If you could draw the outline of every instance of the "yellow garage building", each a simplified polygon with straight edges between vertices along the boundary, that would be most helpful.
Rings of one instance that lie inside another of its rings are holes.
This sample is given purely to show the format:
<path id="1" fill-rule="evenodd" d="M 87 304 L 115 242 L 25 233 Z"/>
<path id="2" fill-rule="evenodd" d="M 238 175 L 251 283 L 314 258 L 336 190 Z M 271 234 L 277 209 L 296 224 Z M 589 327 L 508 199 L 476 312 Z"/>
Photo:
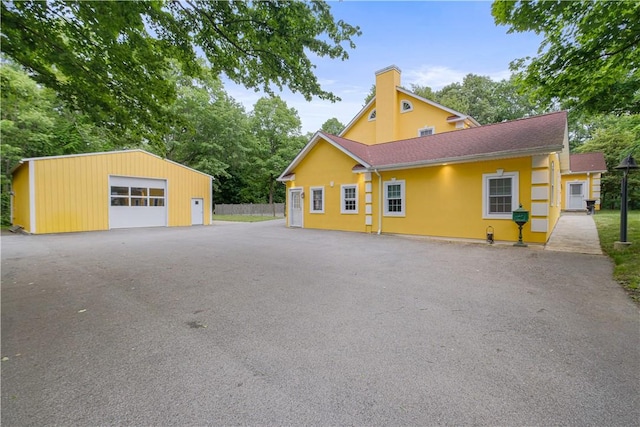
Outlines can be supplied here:
<path id="1" fill-rule="evenodd" d="M 87 231 L 139 227 L 209 225 L 211 221 L 212 203 L 212 176 L 141 150 L 120 151 L 23 159 L 13 172 L 12 224 L 34 234 Z"/>

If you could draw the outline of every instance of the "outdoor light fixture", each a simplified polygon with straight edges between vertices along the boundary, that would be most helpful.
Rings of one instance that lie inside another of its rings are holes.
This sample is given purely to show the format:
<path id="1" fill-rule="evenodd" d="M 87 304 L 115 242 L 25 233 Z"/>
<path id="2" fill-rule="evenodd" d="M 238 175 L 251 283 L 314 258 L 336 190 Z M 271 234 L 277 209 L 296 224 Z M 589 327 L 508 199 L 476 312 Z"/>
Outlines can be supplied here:
<path id="1" fill-rule="evenodd" d="M 628 175 L 630 170 L 634 170 L 640 168 L 630 153 L 615 169 L 623 171 L 623 174 L 621 188 L 621 209 L 620 232 L 620 241 L 614 243 L 614 247 L 621 249 L 630 245 L 631 243 L 627 241 L 627 226 L 628 192 Z"/>
<path id="2" fill-rule="evenodd" d="M 492 226 L 488 226 L 486 230 L 486 239 L 489 244 L 493 244 L 494 242 L 494 229 Z"/>

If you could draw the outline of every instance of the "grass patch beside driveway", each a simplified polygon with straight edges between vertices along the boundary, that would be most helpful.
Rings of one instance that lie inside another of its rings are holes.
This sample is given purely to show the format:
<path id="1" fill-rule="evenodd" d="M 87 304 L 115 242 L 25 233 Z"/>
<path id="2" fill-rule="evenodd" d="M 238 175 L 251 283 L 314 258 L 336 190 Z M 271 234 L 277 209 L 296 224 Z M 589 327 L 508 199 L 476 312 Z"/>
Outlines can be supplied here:
<path id="1" fill-rule="evenodd" d="M 614 249 L 614 242 L 620 240 L 620 211 L 607 210 L 603 210 L 596 213 L 593 217 L 597 227 L 602 249 L 615 263 L 614 272 L 614 277 L 629 293 L 636 302 L 640 303 L 640 211 L 628 211 L 628 217 L 627 240 L 633 244 L 624 250 L 618 250 Z"/>
<path id="2" fill-rule="evenodd" d="M 282 217 L 267 216 L 249 215 L 213 215 L 212 217 L 213 221 L 219 221 L 242 222 L 259 222 L 283 219 Z"/>

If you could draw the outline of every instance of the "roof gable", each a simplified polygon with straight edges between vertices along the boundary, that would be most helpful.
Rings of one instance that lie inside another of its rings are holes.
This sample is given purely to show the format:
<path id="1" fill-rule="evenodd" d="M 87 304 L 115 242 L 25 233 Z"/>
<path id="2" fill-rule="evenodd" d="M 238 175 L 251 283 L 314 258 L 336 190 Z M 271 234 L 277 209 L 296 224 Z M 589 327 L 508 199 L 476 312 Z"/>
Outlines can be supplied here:
<path id="1" fill-rule="evenodd" d="M 318 131 L 303 148 L 277 179 L 279 181 L 287 181 L 286 177 L 294 172 L 295 167 L 301 162 L 317 143 L 323 140 L 327 142 L 357 162 L 366 167 L 371 167 L 364 159 L 367 155 L 366 148 L 369 147 L 364 144 L 327 134 L 321 131 Z"/>
<path id="2" fill-rule="evenodd" d="M 442 110 L 450 114 L 449 118 L 453 121 L 464 120 L 468 120 L 477 127 L 481 125 L 472 117 L 444 106 L 400 87 L 396 87 L 396 90 L 400 93 L 431 106 Z M 343 136 L 358 122 L 364 117 L 366 112 L 376 103 L 376 96 L 374 96 L 356 115 L 337 136 Z"/>
<path id="3" fill-rule="evenodd" d="M 593 152 L 589 153 L 570 154 L 570 170 L 572 173 L 579 172 L 606 172 L 607 168 L 603 152 Z"/>
<path id="4" fill-rule="evenodd" d="M 399 92 L 411 97 L 422 102 L 447 112 L 452 116 L 448 117 L 453 121 L 469 119 L 475 126 L 480 126 L 480 123 L 470 116 L 456 111 L 440 104 L 418 95 L 403 88 L 399 87 L 397 89 Z"/>

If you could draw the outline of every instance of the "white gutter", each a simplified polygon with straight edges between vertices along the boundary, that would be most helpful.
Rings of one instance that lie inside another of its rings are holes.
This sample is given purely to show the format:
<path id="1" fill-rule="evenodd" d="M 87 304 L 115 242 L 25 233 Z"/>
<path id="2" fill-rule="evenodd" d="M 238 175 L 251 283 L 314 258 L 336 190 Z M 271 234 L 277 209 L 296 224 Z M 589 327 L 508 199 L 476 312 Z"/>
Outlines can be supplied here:
<path id="1" fill-rule="evenodd" d="M 381 234 L 382 222 L 382 206 L 383 202 L 382 193 L 382 179 L 380 174 L 379 174 L 377 169 L 373 170 L 378 177 L 379 181 L 379 202 L 378 223 L 378 229 L 377 234 L 379 235 Z"/>
<path id="2" fill-rule="evenodd" d="M 380 166 L 375 167 L 376 170 L 388 171 L 435 166 L 439 166 L 445 163 L 453 164 L 462 163 L 467 163 L 475 161 L 488 160 L 497 160 L 509 158 L 522 157 L 539 154 L 548 154 L 551 150 L 548 148 L 536 148 L 532 149 L 511 151 L 505 151 L 494 153 L 488 153 L 464 156 L 434 159 L 434 160 L 399 163 Z M 365 167 L 368 172 L 374 169 Z"/>

